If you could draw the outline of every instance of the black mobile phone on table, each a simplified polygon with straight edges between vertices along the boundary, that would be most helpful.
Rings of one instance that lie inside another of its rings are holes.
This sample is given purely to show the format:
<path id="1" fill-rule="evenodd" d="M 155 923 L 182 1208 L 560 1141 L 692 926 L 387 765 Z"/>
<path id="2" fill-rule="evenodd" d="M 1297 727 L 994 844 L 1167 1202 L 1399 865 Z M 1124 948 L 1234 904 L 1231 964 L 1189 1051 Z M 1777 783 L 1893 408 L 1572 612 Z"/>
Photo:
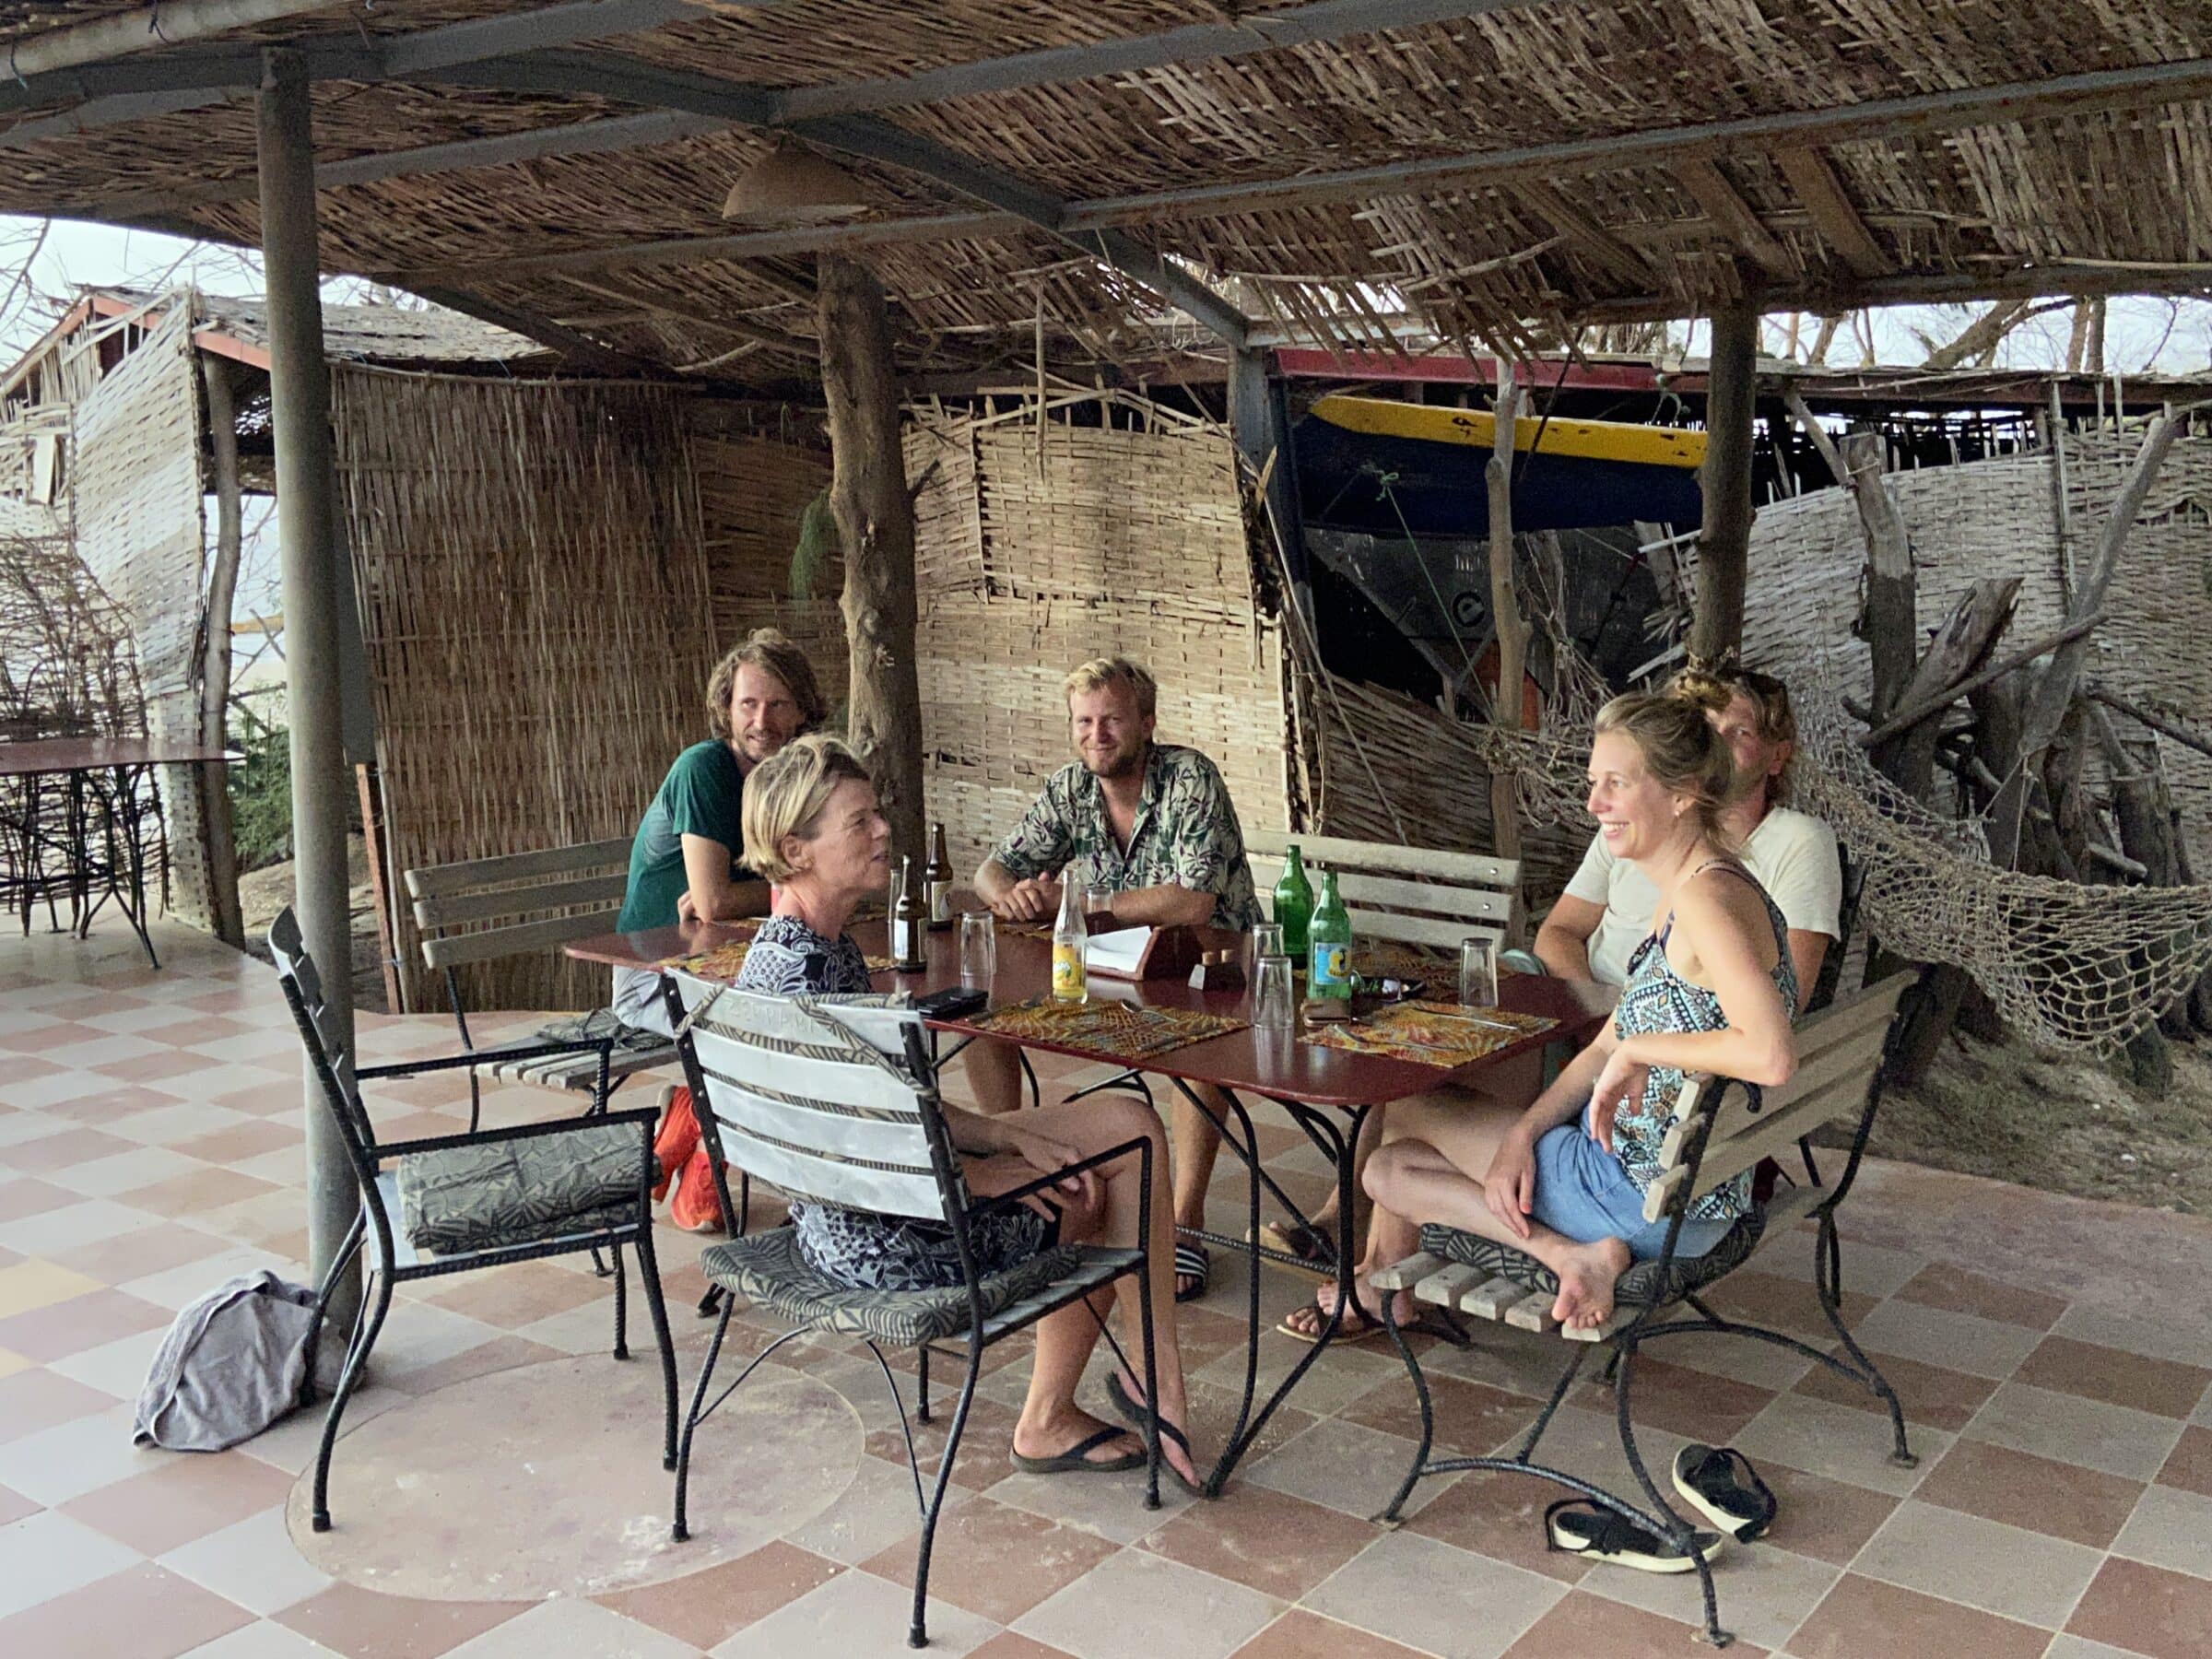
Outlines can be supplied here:
<path id="1" fill-rule="evenodd" d="M 988 991 L 972 985 L 946 988 L 918 998 L 912 1006 L 925 1019 L 949 1020 L 962 1018 L 983 1010 L 989 1003 Z"/>

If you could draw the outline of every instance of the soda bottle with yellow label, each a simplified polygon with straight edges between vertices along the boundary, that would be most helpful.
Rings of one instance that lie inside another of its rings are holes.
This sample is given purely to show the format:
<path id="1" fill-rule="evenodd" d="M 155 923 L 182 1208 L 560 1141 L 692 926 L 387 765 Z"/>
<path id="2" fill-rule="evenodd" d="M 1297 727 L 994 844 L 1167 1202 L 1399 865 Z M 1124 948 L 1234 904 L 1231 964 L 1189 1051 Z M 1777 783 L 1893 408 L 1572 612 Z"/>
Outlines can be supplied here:
<path id="1" fill-rule="evenodd" d="M 1063 895 L 1053 935 L 1053 997 L 1062 1003 L 1080 1003 L 1087 999 L 1087 981 L 1084 954 L 1088 931 L 1083 911 L 1079 885 L 1069 871 L 1062 874 Z"/>

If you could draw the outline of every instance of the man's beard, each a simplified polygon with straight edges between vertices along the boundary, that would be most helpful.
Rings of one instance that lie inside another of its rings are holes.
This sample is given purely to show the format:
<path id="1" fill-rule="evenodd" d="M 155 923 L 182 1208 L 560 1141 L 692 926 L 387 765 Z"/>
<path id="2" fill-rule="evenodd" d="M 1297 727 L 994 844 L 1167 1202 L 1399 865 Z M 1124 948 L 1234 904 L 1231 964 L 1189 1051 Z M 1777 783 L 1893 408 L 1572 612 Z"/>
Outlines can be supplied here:
<path id="1" fill-rule="evenodd" d="M 1083 762 L 1094 776 L 1103 781 L 1116 781 L 1130 775 L 1141 767 L 1145 755 L 1145 747 L 1141 744 L 1131 750 L 1121 752 L 1102 766 L 1097 762 L 1087 753 Z"/>

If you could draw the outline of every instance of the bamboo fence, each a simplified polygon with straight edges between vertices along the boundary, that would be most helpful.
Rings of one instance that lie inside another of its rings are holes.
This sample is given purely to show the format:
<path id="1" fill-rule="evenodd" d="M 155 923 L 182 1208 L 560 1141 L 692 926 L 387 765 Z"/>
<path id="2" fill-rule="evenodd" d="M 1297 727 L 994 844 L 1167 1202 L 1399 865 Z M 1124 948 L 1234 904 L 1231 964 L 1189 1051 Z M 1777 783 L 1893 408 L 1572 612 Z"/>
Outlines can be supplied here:
<path id="1" fill-rule="evenodd" d="M 682 394 L 665 387 L 607 382 L 511 382 L 334 367 L 333 397 L 339 482 L 349 531 L 371 683 L 390 871 L 564 845 L 631 833 L 678 749 L 707 735 L 702 691 L 712 655 L 702 534 Z M 575 1008 L 605 1004 L 606 971 L 536 953 L 466 970 L 462 991 L 469 1007 Z M 422 967 L 418 935 L 404 914 L 396 930 L 404 1004 L 408 1009 L 442 1008 L 445 994 Z"/>

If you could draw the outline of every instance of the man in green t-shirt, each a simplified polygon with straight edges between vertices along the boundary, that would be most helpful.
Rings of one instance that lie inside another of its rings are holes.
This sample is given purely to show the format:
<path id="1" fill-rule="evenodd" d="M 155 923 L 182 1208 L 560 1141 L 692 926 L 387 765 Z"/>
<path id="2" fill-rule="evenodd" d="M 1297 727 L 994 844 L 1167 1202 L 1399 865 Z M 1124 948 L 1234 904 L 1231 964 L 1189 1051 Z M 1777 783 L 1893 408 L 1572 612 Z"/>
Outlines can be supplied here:
<path id="1" fill-rule="evenodd" d="M 724 921 L 767 912 L 769 888 L 740 863 L 743 781 L 756 764 L 820 723 L 827 712 L 811 667 L 794 642 L 776 629 L 762 628 L 721 660 L 709 678 L 706 701 L 712 737 L 684 749 L 673 764 L 640 823 L 634 838 L 619 929 L 628 932 L 671 926 L 688 918 Z M 670 1028 L 653 971 L 617 969 L 612 1007 L 626 1023 L 666 1033 Z"/>

